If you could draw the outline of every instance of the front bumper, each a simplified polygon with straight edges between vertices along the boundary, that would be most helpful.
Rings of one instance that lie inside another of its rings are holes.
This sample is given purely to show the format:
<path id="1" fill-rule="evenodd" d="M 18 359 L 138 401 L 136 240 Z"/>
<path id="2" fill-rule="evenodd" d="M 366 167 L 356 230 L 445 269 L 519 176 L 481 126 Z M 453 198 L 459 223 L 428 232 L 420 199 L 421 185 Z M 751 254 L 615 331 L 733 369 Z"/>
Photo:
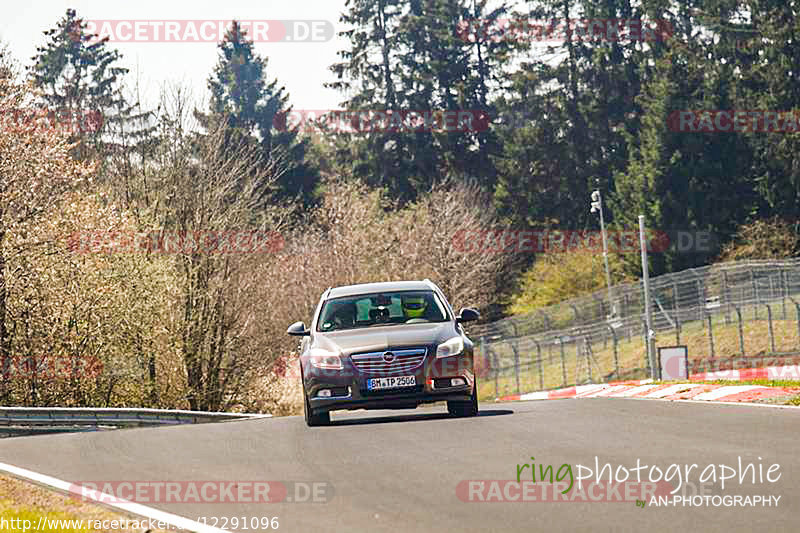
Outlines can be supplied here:
<path id="1" fill-rule="evenodd" d="M 443 401 L 470 401 L 475 383 L 472 353 L 466 353 L 438 359 L 429 351 L 421 365 L 410 371 L 379 373 L 362 371 L 355 367 L 350 357 L 342 357 L 342 370 L 320 369 L 303 360 L 303 383 L 311 408 L 316 412 L 327 412 L 335 410 L 413 408 L 421 404 Z M 415 375 L 416 386 L 403 388 L 372 391 L 367 389 L 367 380 L 372 378 L 396 376 Z M 441 379 L 463 378 L 465 384 L 454 386 L 443 386 Z M 337 395 L 329 397 L 318 397 L 318 392 L 326 389 L 331 390 Z"/>

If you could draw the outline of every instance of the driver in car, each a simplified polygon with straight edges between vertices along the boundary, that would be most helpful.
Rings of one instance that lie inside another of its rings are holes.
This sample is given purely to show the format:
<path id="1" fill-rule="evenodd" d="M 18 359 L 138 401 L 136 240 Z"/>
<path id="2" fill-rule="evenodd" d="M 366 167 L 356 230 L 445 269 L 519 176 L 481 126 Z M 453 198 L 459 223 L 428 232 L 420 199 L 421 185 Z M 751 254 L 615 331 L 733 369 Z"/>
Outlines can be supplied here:
<path id="1" fill-rule="evenodd" d="M 418 296 L 408 296 L 402 298 L 402 306 L 405 317 L 407 320 L 414 319 L 425 319 L 425 313 L 427 309 L 427 302 L 424 297 Z"/>

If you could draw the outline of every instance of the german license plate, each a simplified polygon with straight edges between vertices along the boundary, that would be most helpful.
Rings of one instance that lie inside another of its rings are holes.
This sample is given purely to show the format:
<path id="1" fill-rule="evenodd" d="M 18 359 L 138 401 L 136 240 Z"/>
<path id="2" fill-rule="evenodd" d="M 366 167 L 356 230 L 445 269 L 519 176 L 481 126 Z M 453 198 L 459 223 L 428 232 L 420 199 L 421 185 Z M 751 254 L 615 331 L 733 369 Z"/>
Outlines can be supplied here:
<path id="1" fill-rule="evenodd" d="M 379 378 L 372 378 L 367 380 L 367 390 L 373 390 L 390 389 L 395 388 L 412 387 L 416 385 L 416 377 L 413 375 L 409 376 L 399 376 Z"/>

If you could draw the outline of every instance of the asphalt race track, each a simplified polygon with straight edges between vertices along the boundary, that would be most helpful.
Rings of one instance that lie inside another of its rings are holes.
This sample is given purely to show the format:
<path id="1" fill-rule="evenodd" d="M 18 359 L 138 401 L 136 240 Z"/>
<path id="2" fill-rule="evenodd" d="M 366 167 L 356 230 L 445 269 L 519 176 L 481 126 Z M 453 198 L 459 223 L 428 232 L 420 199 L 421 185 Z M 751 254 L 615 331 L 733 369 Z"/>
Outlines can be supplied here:
<path id="1" fill-rule="evenodd" d="M 208 517 L 279 517 L 279 532 L 384 531 L 726 531 L 800 531 L 800 458 L 797 453 L 800 434 L 800 409 L 620 399 L 587 399 L 484 404 L 477 419 L 451 419 L 440 406 L 407 411 L 336 412 L 331 427 L 307 428 L 301 416 L 173 427 L 0 439 L 0 461 L 68 481 L 103 480 L 153 481 L 224 480 L 271 480 L 327 483 L 333 495 L 327 503 L 157 503 L 149 506 L 189 518 Z M 601 465 L 634 467 L 638 458 L 642 465 L 700 465 L 691 474 L 689 495 L 702 488 L 699 471 L 710 464 L 738 467 L 738 458 L 763 466 L 764 475 L 771 464 L 780 464 L 777 482 L 730 479 L 722 491 L 718 483 L 704 494 L 781 496 L 777 506 L 639 506 L 633 501 L 464 502 L 455 491 L 463 480 L 515 480 L 518 463 L 529 462 L 533 455 L 537 466 L 570 464 L 577 478 L 576 464 L 594 468 L 596 455 Z"/>

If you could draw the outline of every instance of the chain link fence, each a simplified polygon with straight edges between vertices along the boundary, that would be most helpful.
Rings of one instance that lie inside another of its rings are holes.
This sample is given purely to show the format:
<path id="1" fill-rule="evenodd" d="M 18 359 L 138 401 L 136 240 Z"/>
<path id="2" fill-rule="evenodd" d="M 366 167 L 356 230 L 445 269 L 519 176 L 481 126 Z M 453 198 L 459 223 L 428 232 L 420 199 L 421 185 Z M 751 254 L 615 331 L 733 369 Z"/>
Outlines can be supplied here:
<path id="1" fill-rule="evenodd" d="M 657 346 L 687 345 L 689 351 L 689 373 L 734 368 L 755 367 L 800 359 L 800 259 L 723 263 L 655 277 L 650 280 L 653 323 Z M 586 296 L 565 301 L 533 312 L 470 328 L 470 336 L 476 343 L 476 355 L 480 360 L 484 394 L 487 386 L 495 397 L 571 385 L 650 377 L 645 338 L 644 293 L 641 281 L 612 287 L 610 302 L 605 289 Z"/>

